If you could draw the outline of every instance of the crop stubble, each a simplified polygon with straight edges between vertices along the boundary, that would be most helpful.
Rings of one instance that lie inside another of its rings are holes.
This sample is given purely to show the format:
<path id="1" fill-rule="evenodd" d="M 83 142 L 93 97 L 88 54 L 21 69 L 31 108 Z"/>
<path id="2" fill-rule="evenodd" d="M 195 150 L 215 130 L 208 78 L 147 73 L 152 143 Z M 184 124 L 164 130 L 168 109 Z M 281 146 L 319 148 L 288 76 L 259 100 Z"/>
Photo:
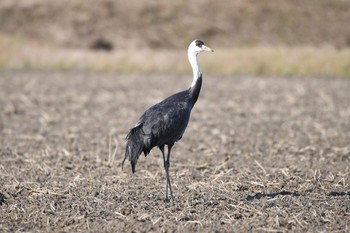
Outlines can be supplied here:
<path id="1" fill-rule="evenodd" d="M 125 146 L 124 136 L 146 108 L 176 91 L 186 88 L 191 83 L 190 76 L 174 75 L 134 75 L 72 72 L 62 73 L 34 72 L 2 72 L 0 80 L 1 127 L 0 142 L 0 231 L 86 231 L 97 232 L 134 231 L 138 232 L 161 231 L 232 231 L 330 231 L 349 231 L 350 207 L 349 171 L 350 149 L 350 83 L 349 79 L 204 76 L 203 90 L 193 112 L 189 126 L 182 140 L 175 145 L 170 169 L 175 199 L 175 206 L 164 203 L 165 178 L 160 150 L 155 149 L 146 159 L 142 155 L 139 161 L 136 174 L 132 175 L 128 164 L 122 171 L 120 166 Z"/>

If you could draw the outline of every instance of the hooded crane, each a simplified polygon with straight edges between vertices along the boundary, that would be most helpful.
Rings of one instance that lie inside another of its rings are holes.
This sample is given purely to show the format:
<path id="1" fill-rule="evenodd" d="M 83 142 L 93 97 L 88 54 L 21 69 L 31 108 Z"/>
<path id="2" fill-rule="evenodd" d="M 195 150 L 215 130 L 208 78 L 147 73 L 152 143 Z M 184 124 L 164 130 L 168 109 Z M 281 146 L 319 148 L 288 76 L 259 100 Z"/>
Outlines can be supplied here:
<path id="1" fill-rule="evenodd" d="M 153 147 L 158 147 L 162 153 L 166 177 L 166 188 L 165 201 L 169 202 L 168 193 L 169 189 L 172 201 L 174 200 L 169 173 L 171 149 L 176 142 L 181 139 L 189 122 L 191 111 L 199 96 L 202 84 L 202 75 L 197 57 L 200 52 L 206 51 L 213 52 L 213 50 L 208 47 L 200 40 L 195 40 L 188 46 L 188 59 L 193 71 L 193 80 L 190 88 L 172 95 L 145 111 L 139 119 L 134 128 L 130 130 L 126 137 L 127 141 L 125 156 L 122 164 L 122 168 L 127 157 L 131 163 L 132 171 L 134 174 L 136 163 L 142 151 L 146 157 Z M 166 159 L 165 157 L 164 148 L 166 144 L 168 148 Z"/>

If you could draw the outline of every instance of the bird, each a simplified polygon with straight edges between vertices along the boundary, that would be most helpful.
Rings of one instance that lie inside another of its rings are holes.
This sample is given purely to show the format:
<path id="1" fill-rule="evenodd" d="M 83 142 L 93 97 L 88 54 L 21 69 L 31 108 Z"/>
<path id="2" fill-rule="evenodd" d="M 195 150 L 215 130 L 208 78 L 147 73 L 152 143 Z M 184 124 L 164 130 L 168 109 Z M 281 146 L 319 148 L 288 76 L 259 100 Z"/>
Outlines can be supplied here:
<path id="1" fill-rule="evenodd" d="M 168 97 L 162 101 L 152 106 L 142 114 L 134 127 L 130 129 L 126 137 L 127 140 L 124 159 L 122 163 L 122 170 L 126 159 L 128 159 L 131 163 L 132 173 L 135 173 L 136 164 L 143 151 L 145 158 L 154 147 L 158 147 L 162 153 L 166 178 L 166 186 L 165 201 L 169 203 L 168 190 L 169 190 L 172 202 L 175 200 L 172 192 L 171 182 L 169 173 L 171 150 L 175 143 L 181 139 L 189 122 L 192 108 L 193 108 L 199 96 L 202 84 L 202 75 L 198 60 L 198 54 L 202 52 L 212 52 L 215 51 L 205 45 L 203 41 L 197 39 L 192 41 L 188 47 L 188 59 L 193 71 L 193 79 L 190 87 L 187 89 L 174 94 Z M 165 156 L 165 146 L 167 146 L 167 156 Z"/>

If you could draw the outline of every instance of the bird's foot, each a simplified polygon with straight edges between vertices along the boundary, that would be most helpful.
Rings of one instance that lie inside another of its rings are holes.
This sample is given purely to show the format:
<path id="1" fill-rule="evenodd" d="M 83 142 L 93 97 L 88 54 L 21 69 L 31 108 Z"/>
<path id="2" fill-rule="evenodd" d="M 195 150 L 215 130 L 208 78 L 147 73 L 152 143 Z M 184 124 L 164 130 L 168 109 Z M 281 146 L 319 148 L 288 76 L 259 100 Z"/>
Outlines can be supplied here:
<path id="1" fill-rule="evenodd" d="M 170 202 L 170 200 L 167 196 L 165 199 L 165 203 L 169 204 Z M 171 198 L 171 205 L 174 205 L 174 198 Z"/>

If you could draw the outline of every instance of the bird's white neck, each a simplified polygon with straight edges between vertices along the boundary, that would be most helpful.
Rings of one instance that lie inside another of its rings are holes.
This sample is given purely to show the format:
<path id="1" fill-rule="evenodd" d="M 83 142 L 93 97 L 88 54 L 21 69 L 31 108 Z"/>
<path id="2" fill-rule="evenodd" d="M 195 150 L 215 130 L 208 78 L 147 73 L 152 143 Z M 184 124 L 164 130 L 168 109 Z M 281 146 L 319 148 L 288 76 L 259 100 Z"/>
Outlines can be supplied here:
<path id="1" fill-rule="evenodd" d="M 192 88 L 196 85 L 197 81 L 201 76 L 201 72 L 200 67 L 198 63 L 197 53 L 190 51 L 188 53 L 188 58 L 193 71 L 193 82 L 192 80 L 191 88 Z"/>

